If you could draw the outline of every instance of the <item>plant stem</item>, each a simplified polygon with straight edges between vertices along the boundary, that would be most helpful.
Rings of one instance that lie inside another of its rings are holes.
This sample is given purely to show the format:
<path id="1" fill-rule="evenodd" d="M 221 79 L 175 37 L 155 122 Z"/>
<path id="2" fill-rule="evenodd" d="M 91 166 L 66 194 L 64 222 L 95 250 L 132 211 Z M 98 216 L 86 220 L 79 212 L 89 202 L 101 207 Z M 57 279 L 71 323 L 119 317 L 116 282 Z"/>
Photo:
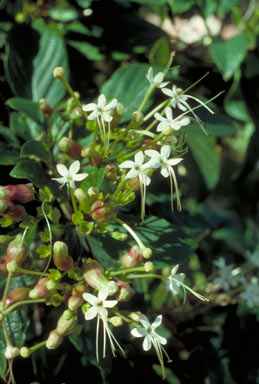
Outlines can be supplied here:
<path id="1" fill-rule="evenodd" d="M 19 302 L 17 302 L 13 304 L 9 307 L 2 311 L 3 314 L 6 315 L 13 311 L 14 310 L 18 307 L 22 305 L 29 304 L 42 303 L 46 301 L 46 299 L 42 298 L 44 299 L 38 299 L 32 300 L 34 299 L 23 300 Z"/>
<path id="2" fill-rule="evenodd" d="M 146 247 L 144 245 L 137 235 L 131 228 L 131 227 L 120 219 L 118 218 L 116 218 L 116 222 L 123 226 L 131 235 L 135 240 L 140 248 L 143 249 Z"/>

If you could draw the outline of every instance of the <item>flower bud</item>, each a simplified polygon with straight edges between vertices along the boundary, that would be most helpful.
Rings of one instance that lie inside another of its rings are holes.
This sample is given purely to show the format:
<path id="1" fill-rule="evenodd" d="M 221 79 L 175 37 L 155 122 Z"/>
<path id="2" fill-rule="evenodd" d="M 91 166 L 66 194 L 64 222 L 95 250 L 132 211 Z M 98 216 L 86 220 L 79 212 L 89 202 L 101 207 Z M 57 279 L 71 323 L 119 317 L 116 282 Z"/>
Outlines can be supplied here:
<path id="1" fill-rule="evenodd" d="M 113 316 L 109 319 L 110 321 L 114 327 L 122 326 L 123 325 L 123 321 L 121 317 L 117 316 Z"/>
<path id="2" fill-rule="evenodd" d="M 140 318 L 141 314 L 141 312 L 137 311 L 138 312 L 134 312 L 130 313 L 129 318 L 130 318 L 134 321 L 138 322 Z"/>
<path id="3" fill-rule="evenodd" d="M 0 200 L 0 214 L 9 218 L 13 220 L 18 221 L 24 217 L 26 213 L 24 207 L 18 204 L 14 204 L 11 200 L 6 200 L 8 199 L 4 200 Z"/>
<path id="4" fill-rule="evenodd" d="M 29 297 L 32 299 L 48 298 L 53 294 L 56 292 L 56 287 L 50 287 L 49 285 L 50 282 L 52 286 L 52 281 L 47 277 L 42 277 L 34 287 L 29 293 Z"/>
<path id="5" fill-rule="evenodd" d="M 132 113 L 132 117 L 130 123 L 128 127 L 128 129 L 135 129 L 139 127 L 142 123 L 144 119 L 144 116 L 142 112 L 140 111 L 136 111 Z"/>
<path id="6" fill-rule="evenodd" d="M 5 303 L 6 307 L 8 307 L 15 303 L 19 302 L 20 301 L 25 300 L 29 298 L 29 294 L 30 288 L 26 287 L 17 287 L 10 292 L 6 298 L 6 302 Z M 16 308 L 17 310 L 17 307 Z"/>
<path id="7" fill-rule="evenodd" d="M 69 269 L 73 267 L 74 263 L 73 259 L 72 258 L 68 253 L 68 249 L 67 245 L 63 242 L 62 241 L 58 241 L 54 243 L 53 250 L 53 260 L 55 265 L 59 270 L 64 271 Z"/>
<path id="8" fill-rule="evenodd" d="M 119 288 L 118 291 L 115 296 L 116 300 L 117 300 L 120 302 L 125 302 L 130 300 L 133 294 L 132 288 L 130 286 L 127 282 L 120 280 L 119 280 L 116 282 Z"/>
<path id="9" fill-rule="evenodd" d="M 30 349 L 26 347 L 22 347 L 21 349 L 20 347 L 20 356 L 24 358 L 26 358 L 30 357 L 31 353 Z"/>
<path id="10" fill-rule="evenodd" d="M 9 243 L 6 253 L 7 259 L 7 263 L 11 262 L 11 261 L 15 260 L 19 267 L 20 266 L 21 266 L 23 262 L 27 259 L 28 253 L 28 248 L 24 241 L 23 242 L 21 246 L 22 236 L 20 233 L 19 235 L 17 235 L 15 239 Z"/>
<path id="11" fill-rule="evenodd" d="M 102 157 L 100 153 L 90 147 L 84 147 L 81 152 L 81 156 L 84 157 L 88 157 L 90 161 L 91 165 L 98 167 L 101 163 L 102 161 Z"/>
<path id="12" fill-rule="evenodd" d="M 84 301 L 82 297 L 76 296 L 70 296 L 70 298 L 68 300 L 68 306 L 69 310 L 74 311 L 75 311 L 81 307 L 83 303 L 83 301 Z"/>
<path id="13" fill-rule="evenodd" d="M 86 213 L 87 212 L 89 211 L 90 207 L 90 203 L 88 198 L 86 194 L 83 189 L 79 188 L 77 188 L 74 192 L 76 198 L 79 202 L 80 206 L 80 210 Z"/>
<path id="14" fill-rule="evenodd" d="M 0 275 L 5 276 L 9 275 L 8 274 L 7 267 L 7 258 L 5 254 L 4 256 L 0 257 Z"/>
<path id="15" fill-rule="evenodd" d="M 89 196 L 92 200 L 96 200 L 98 198 L 99 194 L 100 193 L 98 188 L 94 187 L 90 187 L 88 190 L 88 194 Z"/>
<path id="16" fill-rule="evenodd" d="M 91 206 L 91 216 L 95 221 L 99 223 L 103 223 L 108 222 L 112 220 L 115 214 L 115 207 L 113 202 L 112 201 L 108 201 L 96 200 Z"/>
<path id="17" fill-rule="evenodd" d="M 88 285 L 95 289 L 99 290 L 103 287 L 107 287 L 109 291 L 109 295 L 115 294 L 117 292 L 118 288 L 117 284 L 113 281 L 109 281 L 104 275 L 104 270 L 100 263 L 95 260 L 88 258 L 82 268 L 84 280 L 86 281 Z"/>
<path id="18" fill-rule="evenodd" d="M 81 297 L 83 293 L 87 292 L 87 289 L 84 283 L 79 283 L 75 285 L 72 290 L 72 294 L 73 296 L 77 296 Z"/>
<path id="19" fill-rule="evenodd" d="M 40 109 L 44 117 L 48 117 L 52 115 L 53 110 L 48 104 L 46 99 L 42 98 L 39 101 L 39 103 Z"/>
<path id="20" fill-rule="evenodd" d="M 18 356 L 19 354 L 19 350 L 18 348 L 11 345 L 8 345 L 5 350 L 5 358 L 8 359 L 12 359 Z"/>
<path id="21" fill-rule="evenodd" d="M 54 349 L 58 347 L 62 342 L 63 341 L 63 337 L 60 335 L 54 330 L 55 331 L 51 331 L 48 337 L 46 344 L 46 348 L 50 349 Z"/>
<path id="22" fill-rule="evenodd" d="M 143 248 L 142 251 L 142 255 L 145 259 L 149 259 L 152 255 L 152 250 L 149 248 Z"/>
<path id="23" fill-rule="evenodd" d="M 173 128 L 169 126 L 170 127 L 168 127 L 163 130 L 163 134 L 166 136 L 169 136 L 173 134 L 174 130 Z"/>
<path id="24" fill-rule="evenodd" d="M 3 199 L 12 200 L 10 201 L 16 200 L 21 203 L 24 204 L 34 199 L 34 189 L 32 185 L 33 184 L 27 183 L 29 184 L 20 184 L 14 185 L 0 186 L 0 198 Z"/>
<path id="25" fill-rule="evenodd" d="M 154 265 L 153 263 L 149 261 L 150 262 L 146 262 L 144 265 L 145 272 L 150 273 L 148 272 L 153 272 L 154 270 Z"/>
<path id="26" fill-rule="evenodd" d="M 138 246 L 135 246 L 131 247 L 130 251 L 122 256 L 121 263 L 123 267 L 128 268 L 133 268 L 138 266 L 142 263 L 143 259 L 142 253 L 140 248 Z"/>
<path id="27" fill-rule="evenodd" d="M 131 190 L 136 191 L 140 189 L 140 182 L 138 177 L 136 177 L 134 178 L 128 179 L 127 181 L 127 185 Z"/>
<path id="28" fill-rule="evenodd" d="M 53 77 L 57 79 L 61 79 L 60 78 L 64 77 L 65 71 L 63 67 L 55 67 L 53 71 Z"/>
<path id="29" fill-rule="evenodd" d="M 57 326 L 55 330 L 60 336 L 65 336 L 71 333 L 75 327 L 77 323 L 77 317 L 74 312 L 73 313 L 70 309 L 66 309 L 68 310 L 65 310 L 59 319 L 58 322 Z"/>
<path id="30" fill-rule="evenodd" d="M 112 164 L 107 164 L 105 170 L 105 174 L 108 179 L 115 179 L 117 176 L 117 169 L 116 165 Z"/>
<path id="31" fill-rule="evenodd" d="M 116 127 L 120 121 L 123 115 L 124 111 L 124 105 L 118 102 L 117 103 L 115 108 L 114 108 L 112 113 L 113 117 L 113 118 L 110 124 L 111 126 L 111 128 Z"/>
<path id="32" fill-rule="evenodd" d="M 59 149 L 70 157 L 76 160 L 80 160 L 81 158 L 81 156 L 82 146 L 74 140 L 71 139 L 66 137 L 64 137 L 60 140 L 59 145 Z"/>

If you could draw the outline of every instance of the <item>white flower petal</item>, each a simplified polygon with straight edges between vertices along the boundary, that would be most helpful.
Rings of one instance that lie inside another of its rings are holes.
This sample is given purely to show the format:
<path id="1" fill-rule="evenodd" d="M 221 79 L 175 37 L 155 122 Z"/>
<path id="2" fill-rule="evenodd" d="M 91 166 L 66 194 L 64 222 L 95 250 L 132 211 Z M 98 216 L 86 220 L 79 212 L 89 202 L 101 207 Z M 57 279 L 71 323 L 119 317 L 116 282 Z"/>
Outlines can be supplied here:
<path id="1" fill-rule="evenodd" d="M 131 330 L 131 334 L 135 337 L 143 337 L 147 335 L 147 332 L 145 328 L 135 328 Z"/>
<path id="2" fill-rule="evenodd" d="M 149 156 L 151 158 L 155 157 L 156 158 L 160 158 L 160 153 L 158 151 L 154 150 L 150 149 L 152 150 L 145 150 L 145 154 Z"/>
<path id="3" fill-rule="evenodd" d="M 147 351 L 151 349 L 152 345 L 152 340 L 150 336 L 148 335 L 147 335 L 144 340 L 143 343 L 143 347 L 144 351 Z"/>
<path id="4" fill-rule="evenodd" d="M 136 153 L 134 157 L 135 161 L 135 164 L 139 166 L 141 166 L 143 164 L 144 158 L 144 153 L 141 151 L 140 151 Z"/>
<path id="5" fill-rule="evenodd" d="M 179 264 L 177 264 L 177 265 L 173 267 L 171 271 L 171 275 L 172 277 L 177 273 L 179 266 Z"/>
<path id="6" fill-rule="evenodd" d="M 151 325 L 147 317 L 143 314 L 140 316 L 139 322 L 140 320 L 140 322 L 146 329 L 151 327 Z"/>
<path id="7" fill-rule="evenodd" d="M 167 339 L 159 335 L 155 332 L 153 332 L 153 336 L 160 344 L 165 345 L 167 344 Z"/>
<path id="8" fill-rule="evenodd" d="M 106 98 L 104 94 L 101 94 L 98 99 L 98 107 L 103 108 L 105 107 L 106 102 Z"/>
<path id="9" fill-rule="evenodd" d="M 92 294 L 88 293 L 82 293 L 84 294 L 82 296 L 84 300 L 90 303 L 90 304 L 94 306 L 96 305 L 98 301 L 97 297 Z"/>
<path id="10" fill-rule="evenodd" d="M 134 168 L 132 169 L 126 174 L 125 179 L 127 179 L 134 178 L 139 176 L 139 172 L 135 169 Z"/>
<path id="11" fill-rule="evenodd" d="M 169 121 L 173 120 L 173 116 L 172 109 L 170 107 L 166 107 L 168 108 L 165 108 L 165 112 L 166 116 Z"/>
<path id="12" fill-rule="evenodd" d="M 95 111 L 97 107 L 98 106 L 94 103 L 90 103 L 86 105 L 85 105 L 82 107 L 83 111 L 87 112 L 91 111 Z"/>
<path id="13" fill-rule="evenodd" d="M 156 120 L 163 122 L 165 120 L 166 120 L 161 114 L 157 113 L 155 113 L 154 116 Z"/>
<path id="14" fill-rule="evenodd" d="M 117 305 L 118 301 L 116 300 L 106 300 L 103 302 L 103 306 L 106 308 L 112 308 Z"/>
<path id="15" fill-rule="evenodd" d="M 63 185 L 66 183 L 67 183 L 67 178 L 66 177 L 62 177 L 60 178 L 52 178 L 52 180 L 54 180 Z"/>
<path id="16" fill-rule="evenodd" d="M 96 120 L 98 116 L 98 112 L 99 111 L 95 110 L 86 118 L 89 120 Z"/>
<path id="17" fill-rule="evenodd" d="M 173 166 L 178 164 L 184 159 L 180 158 L 175 158 L 177 159 L 170 159 L 166 162 L 170 165 Z"/>
<path id="18" fill-rule="evenodd" d="M 127 160 L 125 161 L 118 166 L 121 168 L 132 168 L 136 165 L 135 164 L 134 162 L 130 160 Z"/>
<path id="19" fill-rule="evenodd" d="M 113 99 L 110 103 L 106 105 L 104 109 L 106 110 L 104 111 L 107 111 L 115 108 L 118 102 L 118 101 L 117 99 Z"/>
<path id="20" fill-rule="evenodd" d="M 86 311 L 85 315 L 85 319 L 87 320 L 91 320 L 97 316 L 98 312 L 98 311 L 97 307 L 93 307 L 95 306 L 92 307 Z"/>
<path id="21" fill-rule="evenodd" d="M 170 155 L 171 150 L 169 145 L 163 145 L 161 148 L 161 157 L 163 160 L 168 159 L 168 158 Z"/>
<path id="22" fill-rule="evenodd" d="M 172 91 L 173 90 L 171 90 L 167 88 L 162 88 L 164 89 L 161 89 L 163 93 L 171 98 L 175 96 L 174 95 Z"/>
<path id="23" fill-rule="evenodd" d="M 104 288 L 101 288 L 98 294 L 98 300 L 104 301 L 108 297 L 109 291 L 107 287 L 102 287 Z"/>
<path id="24" fill-rule="evenodd" d="M 160 326 L 162 321 L 162 315 L 158 315 L 154 321 L 151 326 L 152 330 L 153 330 Z"/>
<path id="25" fill-rule="evenodd" d="M 69 170 L 70 175 L 73 177 L 73 175 L 77 173 L 79 171 L 80 167 L 80 162 L 77 160 L 75 161 L 70 165 Z"/>
<path id="26" fill-rule="evenodd" d="M 81 174 L 77 174 L 73 175 L 73 179 L 76 181 L 80 181 L 84 179 L 88 176 L 88 173 L 83 173 Z"/>
<path id="27" fill-rule="evenodd" d="M 164 165 L 162 166 L 161 167 L 161 171 L 160 172 L 163 177 L 168 177 L 169 176 L 169 172 L 167 167 Z"/>
<path id="28" fill-rule="evenodd" d="M 111 122 L 113 118 L 112 116 L 105 112 L 102 112 L 101 115 L 104 121 L 109 122 Z"/>
<path id="29" fill-rule="evenodd" d="M 67 176 L 69 172 L 66 166 L 62 164 L 57 164 L 56 168 L 57 168 L 58 173 L 62 176 L 65 177 Z"/>

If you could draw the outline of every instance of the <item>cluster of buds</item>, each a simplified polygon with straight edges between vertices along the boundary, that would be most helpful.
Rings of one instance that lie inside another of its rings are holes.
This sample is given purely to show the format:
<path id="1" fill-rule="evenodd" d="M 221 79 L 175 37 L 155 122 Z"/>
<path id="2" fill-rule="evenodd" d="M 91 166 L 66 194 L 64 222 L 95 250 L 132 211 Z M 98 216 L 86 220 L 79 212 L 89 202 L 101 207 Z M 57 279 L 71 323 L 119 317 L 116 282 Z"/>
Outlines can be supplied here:
<path id="1" fill-rule="evenodd" d="M 130 248 L 129 252 L 123 255 L 121 261 L 122 266 L 125 268 L 132 268 L 137 267 L 142 263 L 143 259 L 142 251 L 141 251 L 140 247 L 136 246 L 134 246 Z"/>
<path id="2" fill-rule="evenodd" d="M 20 220 L 24 217 L 26 213 L 25 209 L 22 204 L 17 204 L 17 202 L 24 204 L 34 199 L 34 192 L 32 184 L 17 184 L 19 185 L 14 185 L 0 186 L 0 215 L 16 221 Z"/>
<path id="3" fill-rule="evenodd" d="M 88 258 L 82 267 L 83 277 L 87 284 L 92 288 L 99 290 L 105 287 L 107 287 L 109 292 L 109 296 L 115 294 L 118 290 L 118 285 L 113 281 L 109 281 L 105 275 L 104 274 L 104 269 L 100 263 L 94 259 Z"/>
<path id="4" fill-rule="evenodd" d="M 17 266 L 21 267 L 22 268 L 28 268 L 29 264 L 28 255 L 28 248 L 26 244 L 22 239 L 22 235 L 20 234 L 19 234 L 9 244 L 6 251 L 6 254 L 0 257 L 0 274 L 7 277 L 8 273 L 7 264 L 11 262 L 15 262 Z M 19 274 L 14 272 L 13 276 L 17 276 Z"/>

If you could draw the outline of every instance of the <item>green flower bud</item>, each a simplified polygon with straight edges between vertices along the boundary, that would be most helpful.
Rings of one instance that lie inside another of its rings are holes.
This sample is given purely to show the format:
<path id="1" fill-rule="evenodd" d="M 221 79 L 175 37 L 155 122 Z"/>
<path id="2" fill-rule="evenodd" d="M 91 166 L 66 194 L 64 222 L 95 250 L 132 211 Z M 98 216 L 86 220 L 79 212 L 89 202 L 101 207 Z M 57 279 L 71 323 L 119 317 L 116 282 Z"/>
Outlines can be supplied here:
<path id="1" fill-rule="evenodd" d="M 113 118 L 110 124 L 111 126 L 111 128 L 116 127 L 120 121 L 124 113 L 124 105 L 118 102 L 116 105 L 116 106 L 112 113 Z"/>
<path id="2" fill-rule="evenodd" d="M 145 259 L 149 259 L 152 255 L 152 250 L 149 248 L 146 248 L 142 249 L 142 255 Z"/>
<path id="3" fill-rule="evenodd" d="M 149 261 L 150 262 L 146 262 L 144 265 L 145 272 L 150 273 L 148 272 L 153 272 L 154 270 L 154 265 L 153 263 Z"/>
<path id="4" fill-rule="evenodd" d="M 115 179 L 117 177 L 117 173 L 118 169 L 116 165 L 112 164 L 107 164 L 105 170 L 105 176 L 109 179 Z"/>
<path id="5" fill-rule="evenodd" d="M 53 77 L 57 79 L 63 78 L 65 73 L 65 71 L 63 67 L 56 67 L 55 69 L 54 67 L 53 73 Z"/>
<path id="6" fill-rule="evenodd" d="M 135 129 L 139 127 L 142 123 L 144 119 L 144 116 L 142 112 L 140 111 L 136 111 L 132 113 L 132 117 L 130 123 L 128 127 L 128 129 Z"/>
<path id="7" fill-rule="evenodd" d="M 49 277 L 43 277 L 43 279 L 42 277 L 31 291 L 30 289 L 29 296 L 32 299 L 48 298 L 53 294 L 56 292 L 56 288 L 51 288 L 52 287 L 56 286 L 56 283 L 52 281 L 47 278 Z M 50 289 L 49 290 L 47 285 L 51 286 L 50 287 Z"/>
<path id="8" fill-rule="evenodd" d="M 19 235 L 17 235 L 15 239 L 9 243 L 6 253 L 8 263 L 14 260 L 15 260 L 20 267 L 22 263 L 27 259 L 28 253 L 28 248 L 24 241 L 23 242 L 21 246 L 22 236 L 20 233 Z"/>
<path id="9" fill-rule="evenodd" d="M 30 357 L 31 353 L 29 348 L 25 347 L 21 347 L 23 348 L 20 348 L 20 356 L 24 358 L 26 358 Z"/>
<path id="10" fill-rule="evenodd" d="M 48 337 L 46 344 L 46 348 L 50 349 L 54 349 L 58 347 L 61 344 L 63 340 L 63 336 L 59 335 L 58 332 L 54 331 L 51 331 Z"/>
<path id="11" fill-rule="evenodd" d="M 121 326 L 123 325 L 123 321 L 121 317 L 119 316 L 113 316 L 109 319 L 112 324 L 112 325 L 116 327 Z"/>
<path id="12" fill-rule="evenodd" d="M 67 245 L 63 242 L 62 241 L 58 241 L 54 243 L 53 250 L 53 258 L 55 266 L 60 270 L 63 271 L 67 270 L 73 267 L 74 263 L 74 262 L 72 258 L 68 253 L 68 249 Z"/>
<path id="13" fill-rule="evenodd" d="M 116 282 L 118 286 L 118 291 L 116 294 L 115 298 L 120 302 L 125 302 L 130 300 L 133 294 L 131 286 L 126 282 L 121 280 L 119 280 Z"/>
<path id="14" fill-rule="evenodd" d="M 53 111 L 53 110 L 48 104 L 46 99 L 43 98 L 39 100 L 39 103 L 40 109 L 42 113 L 45 117 L 47 117 L 51 116 L 51 115 Z"/>
<path id="15" fill-rule="evenodd" d="M 16 272 L 19 267 L 16 261 L 14 259 L 13 261 L 7 262 L 7 263 L 6 267 L 7 271 L 12 273 Z"/>
<path id="16" fill-rule="evenodd" d="M 68 306 L 69 310 L 74 311 L 75 311 L 81 307 L 84 301 L 82 297 L 76 296 L 70 296 L 70 298 L 68 300 Z"/>
<path id="17" fill-rule="evenodd" d="M 98 188 L 92 187 L 91 186 L 88 190 L 88 194 L 89 196 L 92 200 L 96 200 L 98 198 L 99 194 L 100 193 Z"/>
<path id="18" fill-rule="evenodd" d="M 55 330 L 60 336 L 65 336 L 71 333 L 74 329 L 77 323 L 77 318 L 76 314 L 69 309 L 65 310 L 59 319 L 58 322 L 57 326 Z"/>
<path id="19" fill-rule="evenodd" d="M 84 280 L 86 281 L 88 285 L 95 289 L 99 290 L 103 287 L 107 287 L 109 291 L 109 295 L 115 294 L 117 292 L 118 288 L 117 284 L 113 281 L 109 281 L 104 275 L 104 270 L 100 263 L 95 260 L 89 258 L 85 263 L 82 268 Z"/>

